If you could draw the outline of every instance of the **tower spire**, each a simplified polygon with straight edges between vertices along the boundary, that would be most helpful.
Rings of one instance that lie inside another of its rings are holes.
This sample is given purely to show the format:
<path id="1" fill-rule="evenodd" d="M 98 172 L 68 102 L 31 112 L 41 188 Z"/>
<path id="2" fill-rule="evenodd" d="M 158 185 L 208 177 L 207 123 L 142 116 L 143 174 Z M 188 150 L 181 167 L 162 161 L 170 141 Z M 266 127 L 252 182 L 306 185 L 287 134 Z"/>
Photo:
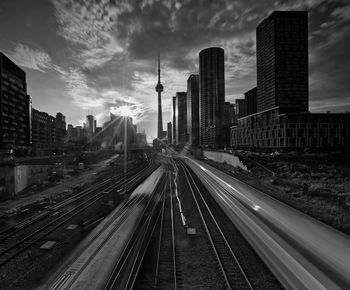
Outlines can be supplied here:
<path id="1" fill-rule="evenodd" d="M 158 83 L 160 83 L 160 53 L 158 53 Z"/>
<path id="2" fill-rule="evenodd" d="M 160 53 L 158 53 L 158 82 L 155 88 L 155 89 L 158 94 L 158 128 L 157 137 L 160 139 L 164 138 L 163 137 L 163 132 L 162 113 L 161 97 L 161 93 L 163 90 L 163 86 L 160 81 Z"/>

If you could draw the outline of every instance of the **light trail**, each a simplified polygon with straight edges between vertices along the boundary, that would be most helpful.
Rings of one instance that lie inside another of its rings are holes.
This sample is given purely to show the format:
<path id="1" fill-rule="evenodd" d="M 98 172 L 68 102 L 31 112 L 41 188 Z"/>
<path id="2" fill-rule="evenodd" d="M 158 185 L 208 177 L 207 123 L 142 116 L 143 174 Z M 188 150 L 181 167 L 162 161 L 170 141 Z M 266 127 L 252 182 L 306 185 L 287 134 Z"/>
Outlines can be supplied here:
<path id="1" fill-rule="evenodd" d="M 190 158 L 185 158 L 186 162 L 198 176 L 225 212 L 230 218 L 284 286 L 289 289 L 350 289 L 350 238 L 336 230 L 282 203 L 246 184 L 204 163 Z"/>

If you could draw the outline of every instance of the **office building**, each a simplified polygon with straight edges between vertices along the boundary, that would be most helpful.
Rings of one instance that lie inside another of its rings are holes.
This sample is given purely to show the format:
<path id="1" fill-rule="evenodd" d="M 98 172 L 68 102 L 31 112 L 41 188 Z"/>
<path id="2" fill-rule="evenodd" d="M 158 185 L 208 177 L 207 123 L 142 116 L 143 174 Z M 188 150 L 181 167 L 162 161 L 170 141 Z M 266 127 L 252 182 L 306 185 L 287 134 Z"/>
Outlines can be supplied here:
<path id="1" fill-rule="evenodd" d="M 167 124 L 167 136 L 168 144 L 173 144 L 172 135 L 172 124 L 173 123 L 169 122 Z"/>
<path id="2" fill-rule="evenodd" d="M 31 144 L 31 99 L 27 92 L 26 75 L 24 71 L 2 53 L 0 51 L 0 132 L 0 150 L 7 151 L 10 149 L 21 150 L 27 150 Z"/>
<path id="3" fill-rule="evenodd" d="M 126 120 L 127 132 L 127 144 L 133 144 L 137 142 L 137 133 L 133 124 L 133 119 L 130 117 L 124 117 L 116 115 L 110 113 L 110 120 L 104 123 L 102 128 L 101 135 L 101 143 L 103 143 L 103 147 L 113 147 L 119 143 L 124 143 L 125 122 Z"/>
<path id="4" fill-rule="evenodd" d="M 139 144 L 143 144 L 143 145 L 147 144 L 147 137 L 145 132 L 140 132 L 142 133 L 137 133 L 137 143 Z"/>
<path id="5" fill-rule="evenodd" d="M 254 88 L 244 93 L 245 97 L 246 111 L 246 115 L 249 115 L 257 113 L 257 87 Z"/>
<path id="6" fill-rule="evenodd" d="M 194 146 L 199 146 L 199 75 L 191 74 L 187 81 L 187 131 L 189 139 L 188 141 Z"/>
<path id="7" fill-rule="evenodd" d="M 176 141 L 175 144 L 178 145 L 183 145 L 187 142 L 188 138 L 187 131 L 187 93 L 185 92 L 176 92 L 175 103 L 175 135 L 174 137 Z"/>
<path id="8" fill-rule="evenodd" d="M 175 145 L 176 145 L 176 96 L 174 96 L 172 100 L 173 105 L 172 108 L 172 133 L 173 131 L 172 138 L 172 142 L 173 140 L 172 144 Z"/>
<path id="9" fill-rule="evenodd" d="M 224 147 L 228 147 L 230 143 L 230 126 L 234 124 L 235 124 L 235 104 L 233 104 L 229 102 L 225 102 L 224 107 L 223 126 L 223 132 L 225 137 L 224 142 Z"/>
<path id="10" fill-rule="evenodd" d="M 224 109 L 224 113 L 223 122 L 224 126 L 229 126 L 235 124 L 235 104 L 233 104 L 229 102 L 225 102 Z"/>
<path id="11" fill-rule="evenodd" d="M 266 19 L 261 22 L 256 29 L 257 47 L 257 112 L 268 110 L 279 106 L 282 112 L 308 112 L 308 17 L 307 11 L 275 11 Z"/>
<path id="12" fill-rule="evenodd" d="M 350 146 L 350 113 L 344 113 L 308 113 L 308 43 L 307 12 L 299 11 L 275 11 L 257 27 L 257 112 L 252 114 L 250 108 L 253 103 L 254 89 L 249 91 L 245 94 L 249 114 L 245 116 L 239 115 L 238 124 L 230 127 L 230 145 L 234 148 L 254 150 L 271 151 L 309 150 L 314 151 L 347 150 Z"/>
<path id="13" fill-rule="evenodd" d="M 200 128 L 199 132 L 200 138 L 200 145 L 203 147 L 222 148 L 224 140 L 223 127 L 223 120 L 225 96 L 224 71 L 224 49 L 216 47 L 212 47 L 202 50 L 199 54 L 199 106 L 200 110 L 199 119 Z"/>
<path id="14" fill-rule="evenodd" d="M 94 133 L 95 129 L 95 120 L 93 115 L 87 115 L 86 117 L 86 121 L 85 128 L 87 133 L 89 137 L 90 139 Z"/>
<path id="15" fill-rule="evenodd" d="M 237 120 L 247 115 L 246 104 L 246 100 L 244 99 L 236 99 L 235 102 L 235 113 L 237 117 Z"/>

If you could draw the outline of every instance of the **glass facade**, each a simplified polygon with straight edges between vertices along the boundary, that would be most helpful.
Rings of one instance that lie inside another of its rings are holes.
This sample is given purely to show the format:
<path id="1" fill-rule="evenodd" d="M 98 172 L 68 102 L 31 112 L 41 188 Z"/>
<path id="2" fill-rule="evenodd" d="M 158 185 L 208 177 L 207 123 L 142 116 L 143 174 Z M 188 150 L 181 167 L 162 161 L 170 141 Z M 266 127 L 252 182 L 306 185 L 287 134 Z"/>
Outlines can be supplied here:
<path id="1" fill-rule="evenodd" d="M 192 145 L 197 146 L 199 145 L 199 75 L 191 75 L 187 81 L 187 126 L 189 138 L 189 141 Z"/>
<path id="2" fill-rule="evenodd" d="M 305 11 L 275 11 L 266 19 L 262 21 L 256 29 L 257 45 L 257 106 L 258 112 L 270 109 L 278 106 L 291 112 L 308 112 L 308 106 L 308 13 Z"/>
<path id="3" fill-rule="evenodd" d="M 213 47 L 202 50 L 199 54 L 199 88 L 200 92 L 199 103 L 200 113 L 199 117 L 200 131 L 200 145 L 205 147 L 222 148 L 225 137 L 223 129 L 223 120 L 225 96 L 224 71 L 224 52 L 223 48 Z"/>

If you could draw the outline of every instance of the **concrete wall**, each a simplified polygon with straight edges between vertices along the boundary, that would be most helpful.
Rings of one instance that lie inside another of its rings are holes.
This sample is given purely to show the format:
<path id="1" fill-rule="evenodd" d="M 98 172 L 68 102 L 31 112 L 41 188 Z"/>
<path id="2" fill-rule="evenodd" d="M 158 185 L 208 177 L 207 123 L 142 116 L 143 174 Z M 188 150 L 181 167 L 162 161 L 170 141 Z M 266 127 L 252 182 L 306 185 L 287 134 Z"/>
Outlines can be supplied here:
<path id="1" fill-rule="evenodd" d="M 54 165 L 0 165 L 0 200 L 4 200 L 9 198 L 18 193 L 30 185 L 34 183 L 39 183 L 46 179 L 53 171 Z"/>
<path id="2" fill-rule="evenodd" d="M 27 165 L 16 165 L 18 166 L 14 166 L 12 169 L 14 176 L 15 183 L 14 194 L 15 194 L 21 191 L 30 184 L 30 177 L 29 166 Z"/>
<path id="3" fill-rule="evenodd" d="M 239 158 L 229 153 L 217 151 L 211 151 L 203 150 L 203 157 L 205 157 L 209 159 L 220 163 L 224 163 L 224 162 L 233 166 L 237 167 L 237 166 L 245 170 L 248 170 L 246 166 L 241 162 Z"/>
<path id="4" fill-rule="evenodd" d="M 15 191 L 15 185 L 14 170 L 14 166 L 10 165 L 4 165 L 0 166 L 0 201 L 2 201 L 8 199 Z"/>

